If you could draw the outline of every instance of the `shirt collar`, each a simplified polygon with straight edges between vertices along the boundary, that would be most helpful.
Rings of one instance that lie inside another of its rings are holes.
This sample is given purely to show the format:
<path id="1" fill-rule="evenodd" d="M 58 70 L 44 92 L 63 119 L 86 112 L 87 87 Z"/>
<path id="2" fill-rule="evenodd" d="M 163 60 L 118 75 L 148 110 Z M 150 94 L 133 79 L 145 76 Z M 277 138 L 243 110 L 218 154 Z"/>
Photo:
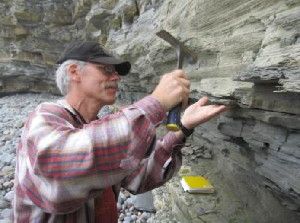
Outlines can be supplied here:
<path id="1" fill-rule="evenodd" d="M 71 105 L 64 99 L 61 99 L 57 101 L 57 105 L 58 104 L 63 107 L 67 109 L 71 112 L 73 113 L 71 114 L 77 115 L 76 111 L 75 111 Z"/>

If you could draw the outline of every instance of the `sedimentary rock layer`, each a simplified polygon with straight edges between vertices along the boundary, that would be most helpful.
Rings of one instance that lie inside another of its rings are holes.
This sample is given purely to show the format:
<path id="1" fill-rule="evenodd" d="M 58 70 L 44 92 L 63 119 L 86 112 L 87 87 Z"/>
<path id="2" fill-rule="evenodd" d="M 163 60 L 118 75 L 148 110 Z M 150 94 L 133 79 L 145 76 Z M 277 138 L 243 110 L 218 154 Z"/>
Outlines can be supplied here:
<path id="1" fill-rule="evenodd" d="M 164 28 L 198 55 L 198 60 L 194 65 L 184 61 L 184 67 L 191 80 L 191 97 L 195 100 L 204 95 L 208 95 L 214 103 L 224 103 L 230 106 L 230 111 L 218 119 L 197 128 L 191 143 L 195 146 L 192 153 L 186 155 L 186 160 L 191 158 L 197 173 L 207 174 L 209 165 L 213 173 L 214 183 L 224 195 L 213 201 L 219 211 L 199 216 L 193 212 L 184 211 L 186 221 L 197 218 L 213 222 L 221 216 L 227 221 L 252 222 L 283 222 L 287 219 L 293 221 L 299 216 L 300 206 L 300 122 L 299 118 L 300 112 L 300 4 L 299 0 L 202 0 L 198 1 L 146 0 L 106 0 L 102 1 L 86 0 L 69 0 L 65 1 L 47 0 L 43 1 L 23 0 L 1 0 L 0 8 L 0 94 L 23 92 L 45 92 L 58 93 L 54 83 L 55 62 L 65 45 L 73 39 L 81 39 L 96 40 L 118 55 L 131 61 L 133 65 L 132 72 L 121 82 L 119 99 L 123 103 L 129 103 L 152 91 L 160 75 L 176 67 L 176 54 L 174 48 L 154 34 Z M 185 210 L 184 194 L 172 193 L 175 211 Z M 200 164 L 209 157 L 211 162 L 206 168 Z M 168 191 L 174 191 L 174 185 L 170 185 Z M 204 151 L 206 155 L 198 155 Z M 199 200 L 192 199 L 196 204 Z M 226 206 L 230 201 L 232 205 Z"/>

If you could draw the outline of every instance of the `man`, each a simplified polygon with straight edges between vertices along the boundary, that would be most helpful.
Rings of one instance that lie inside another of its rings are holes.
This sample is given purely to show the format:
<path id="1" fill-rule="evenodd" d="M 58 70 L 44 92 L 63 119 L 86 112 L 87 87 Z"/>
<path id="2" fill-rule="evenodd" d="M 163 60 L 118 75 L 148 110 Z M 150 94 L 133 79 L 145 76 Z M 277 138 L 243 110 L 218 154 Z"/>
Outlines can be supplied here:
<path id="1" fill-rule="evenodd" d="M 36 108 L 25 124 L 17 152 L 15 183 L 14 216 L 14 222 L 117 222 L 116 200 L 121 186 L 133 193 L 140 193 L 151 190 L 165 183 L 177 171 L 181 164 L 181 155 L 180 151 L 187 136 L 193 128 L 215 116 L 225 110 L 225 106 L 210 105 L 204 106 L 208 98 L 203 98 L 186 109 L 181 120 L 183 130 L 166 134 L 162 139 L 156 139 L 155 129 L 163 120 L 170 109 L 180 103 L 187 104 L 190 84 L 183 70 L 176 70 L 163 76 L 152 94 L 112 115 L 108 115 L 101 119 L 97 118 L 98 111 L 105 105 L 109 105 L 115 102 L 120 76 L 126 75 L 129 71 L 131 66 L 129 62 L 119 60 L 108 53 L 95 42 L 83 42 L 77 41 L 67 47 L 59 61 L 60 65 L 56 73 L 58 87 L 65 96 L 63 100 L 53 103 L 43 103 Z"/>

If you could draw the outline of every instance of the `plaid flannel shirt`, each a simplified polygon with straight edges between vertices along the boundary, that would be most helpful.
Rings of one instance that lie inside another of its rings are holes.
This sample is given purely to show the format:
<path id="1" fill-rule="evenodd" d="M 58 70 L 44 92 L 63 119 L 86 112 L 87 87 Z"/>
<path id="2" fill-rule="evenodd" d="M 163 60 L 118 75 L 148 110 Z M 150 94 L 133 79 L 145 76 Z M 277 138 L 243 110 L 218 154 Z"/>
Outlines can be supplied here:
<path id="1" fill-rule="evenodd" d="M 13 216 L 14 222 L 53 222 L 57 223 L 64 222 L 94 222 L 94 198 L 101 196 L 103 189 L 112 186 L 117 196 L 121 186 L 135 194 L 150 190 L 163 184 L 178 170 L 181 164 L 181 149 L 183 145 L 183 139 L 178 137 L 172 132 L 167 133 L 162 139 L 156 139 L 156 128 L 165 117 L 165 113 L 159 102 L 149 95 L 143 99 L 115 113 L 85 124 L 65 100 L 61 100 L 56 103 L 42 103 L 30 115 L 24 127 L 19 145 L 17 149 L 15 184 L 15 195 L 13 205 Z"/>

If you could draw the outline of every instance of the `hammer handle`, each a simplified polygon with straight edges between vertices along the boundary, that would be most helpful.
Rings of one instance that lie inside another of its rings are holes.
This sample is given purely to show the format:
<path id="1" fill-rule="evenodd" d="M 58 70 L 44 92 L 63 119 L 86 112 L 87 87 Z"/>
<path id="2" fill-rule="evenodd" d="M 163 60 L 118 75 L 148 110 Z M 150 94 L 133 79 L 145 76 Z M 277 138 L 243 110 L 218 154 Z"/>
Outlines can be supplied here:
<path id="1" fill-rule="evenodd" d="M 169 111 L 167 119 L 167 123 L 166 128 L 171 131 L 178 131 L 180 129 L 179 126 L 180 118 L 181 104 L 178 104 L 178 105 L 174 107 Z"/>
<path id="2" fill-rule="evenodd" d="M 181 104 L 178 104 L 169 111 L 167 119 L 167 123 L 166 128 L 171 131 L 176 131 L 180 130 L 179 124 L 180 120 L 181 116 L 180 118 L 181 106 L 182 108 Z M 177 67 L 178 69 L 182 69 L 183 57 L 182 49 L 181 49 L 179 45 L 176 50 L 177 52 Z"/>

